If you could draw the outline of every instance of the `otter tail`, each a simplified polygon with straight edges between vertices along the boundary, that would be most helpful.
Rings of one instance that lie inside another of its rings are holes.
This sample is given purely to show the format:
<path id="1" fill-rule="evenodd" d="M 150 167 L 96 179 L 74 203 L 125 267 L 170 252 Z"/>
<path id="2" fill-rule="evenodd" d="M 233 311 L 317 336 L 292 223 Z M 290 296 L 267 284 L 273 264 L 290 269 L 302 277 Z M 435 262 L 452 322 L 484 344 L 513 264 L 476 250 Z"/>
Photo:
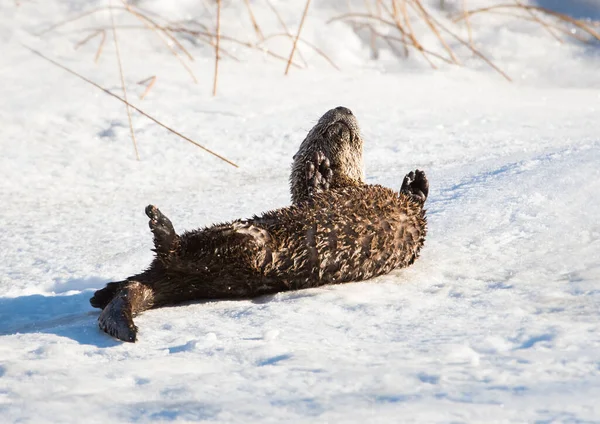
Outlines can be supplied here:
<path id="1" fill-rule="evenodd" d="M 146 285 L 136 281 L 127 281 L 106 306 L 101 313 L 98 319 L 100 329 L 112 336 L 120 340 L 127 342 L 135 342 L 137 337 L 137 328 L 132 319 L 139 313 L 152 307 L 154 300 L 154 293 L 152 289 Z"/>
<path id="2" fill-rule="evenodd" d="M 96 291 L 93 296 L 90 300 L 90 303 L 93 307 L 103 309 L 107 306 L 114 297 L 118 291 L 122 289 L 129 281 L 125 280 L 124 281 L 114 282 L 109 283 L 102 289 Z"/>

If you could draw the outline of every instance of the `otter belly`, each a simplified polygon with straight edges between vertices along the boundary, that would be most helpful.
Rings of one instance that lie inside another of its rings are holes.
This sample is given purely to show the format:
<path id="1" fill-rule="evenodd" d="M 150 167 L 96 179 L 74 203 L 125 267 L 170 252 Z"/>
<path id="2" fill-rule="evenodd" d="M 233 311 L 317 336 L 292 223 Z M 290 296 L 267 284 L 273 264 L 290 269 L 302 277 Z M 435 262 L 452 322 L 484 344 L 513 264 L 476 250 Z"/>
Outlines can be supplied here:
<path id="1" fill-rule="evenodd" d="M 289 214 L 276 211 L 254 220 L 254 224 L 266 230 L 274 242 L 266 256 L 272 260 L 263 267 L 265 276 L 284 279 L 291 290 L 322 285 L 364 280 L 387 273 L 396 268 L 411 265 L 416 258 L 423 244 L 426 230 L 424 211 L 421 206 L 387 188 L 366 185 L 338 191 L 333 190 L 317 197 L 313 203 L 299 206 Z"/>

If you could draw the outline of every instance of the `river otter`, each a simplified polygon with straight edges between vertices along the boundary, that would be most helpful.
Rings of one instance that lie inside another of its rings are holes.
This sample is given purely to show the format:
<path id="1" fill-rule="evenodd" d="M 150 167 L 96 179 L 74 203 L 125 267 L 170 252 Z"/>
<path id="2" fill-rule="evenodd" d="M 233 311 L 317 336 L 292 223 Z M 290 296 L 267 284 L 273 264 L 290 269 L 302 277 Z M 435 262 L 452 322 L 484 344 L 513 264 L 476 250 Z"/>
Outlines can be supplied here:
<path id="1" fill-rule="evenodd" d="M 111 283 L 96 292 L 90 301 L 93 306 L 103 309 L 99 317 L 99 328 L 121 340 L 135 342 L 137 330 L 132 317 L 145 310 L 192 300 L 235 298 L 247 298 L 271 293 L 367 279 L 384 274 L 395 268 L 408 266 L 416 259 L 423 244 L 426 231 L 426 221 L 423 206 L 428 194 L 428 183 L 424 173 L 418 170 L 405 176 L 399 192 L 377 185 L 368 185 L 363 182 L 362 159 L 362 143 L 355 118 L 348 109 L 340 107 L 327 112 L 309 133 L 294 158 L 291 190 L 294 204 L 247 220 L 239 220 L 177 235 L 169 219 L 152 204 L 145 209 L 154 238 L 156 256 L 148 270 L 119 282 Z"/>

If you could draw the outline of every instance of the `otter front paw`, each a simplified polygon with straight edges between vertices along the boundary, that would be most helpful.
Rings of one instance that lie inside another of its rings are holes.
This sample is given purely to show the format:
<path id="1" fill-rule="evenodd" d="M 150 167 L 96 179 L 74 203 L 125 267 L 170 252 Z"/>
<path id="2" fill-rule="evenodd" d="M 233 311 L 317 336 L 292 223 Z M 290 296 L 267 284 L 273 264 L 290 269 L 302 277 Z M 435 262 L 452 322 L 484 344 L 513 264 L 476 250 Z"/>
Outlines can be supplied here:
<path id="1" fill-rule="evenodd" d="M 145 210 L 146 215 L 150 218 L 149 226 L 154 235 L 155 252 L 166 254 L 170 252 L 178 237 L 171 222 L 158 208 L 153 205 L 148 205 Z"/>
<path id="2" fill-rule="evenodd" d="M 320 149 L 313 154 L 312 160 L 306 162 L 306 177 L 309 197 L 322 191 L 328 190 L 333 178 L 333 172 L 330 167 L 330 161 Z"/>
<path id="3" fill-rule="evenodd" d="M 427 198 L 429 189 L 429 184 L 424 172 L 417 169 L 416 171 L 412 171 L 404 177 L 404 178 L 400 192 L 408 196 L 414 200 L 421 203 L 425 202 Z"/>

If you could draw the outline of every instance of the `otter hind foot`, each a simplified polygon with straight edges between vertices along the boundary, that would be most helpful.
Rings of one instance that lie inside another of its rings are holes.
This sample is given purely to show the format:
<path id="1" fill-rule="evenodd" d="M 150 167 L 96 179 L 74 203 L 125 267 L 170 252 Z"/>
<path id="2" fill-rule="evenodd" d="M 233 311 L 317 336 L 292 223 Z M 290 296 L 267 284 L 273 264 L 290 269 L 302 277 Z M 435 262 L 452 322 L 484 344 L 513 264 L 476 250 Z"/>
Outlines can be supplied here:
<path id="1" fill-rule="evenodd" d="M 330 167 L 330 161 L 320 149 L 313 154 L 312 160 L 306 162 L 306 176 L 309 196 L 311 196 L 322 191 L 328 190 L 333 178 L 333 172 Z"/>
<path id="2" fill-rule="evenodd" d="M 152 289 L 146 285 L 136 281 L 128 281 L 106 306 L 100 314 L 98 321 L 99 327 L 108 334 L 120 340 L 127 342 L 135 342 L 137 338 L 137 327 L 133 321 L 133 317 L 139 313 L 152 307 L 154 303 L 154 293 Z"/>
<path id="3" fill-rule="evenodd" d="M 137 338 L 137 327 L 133 322 L 133 318 L 131 313 L 131 309 L 127 304 L 127 299 L 123 296 L 116 296 L 104 309 L 98 319 L 98 323 L 101 330 L 113 337 L 126 342 L 135 342 Z"/>
<path id="4" fill-rule="evenodd" d="M 146 215 L 150 218 L 149 226 L 154 236 L 155 252 L 164 259 L 168 259 L 168 257 L 176 248 L 179 239 L 170 220 L 154 205 L 148 205 L 145 210 Z"/>
<path id="5" fill-rule="evenodd" d="M 420 203 L 424 203 L 427 199 L 429 188 L 429 184 L 424 172 L 417 169 L 416 171 L 412 171 L 404 177 L 404 178 L 400 192 L 410 197 L 414 200 Z"/>

